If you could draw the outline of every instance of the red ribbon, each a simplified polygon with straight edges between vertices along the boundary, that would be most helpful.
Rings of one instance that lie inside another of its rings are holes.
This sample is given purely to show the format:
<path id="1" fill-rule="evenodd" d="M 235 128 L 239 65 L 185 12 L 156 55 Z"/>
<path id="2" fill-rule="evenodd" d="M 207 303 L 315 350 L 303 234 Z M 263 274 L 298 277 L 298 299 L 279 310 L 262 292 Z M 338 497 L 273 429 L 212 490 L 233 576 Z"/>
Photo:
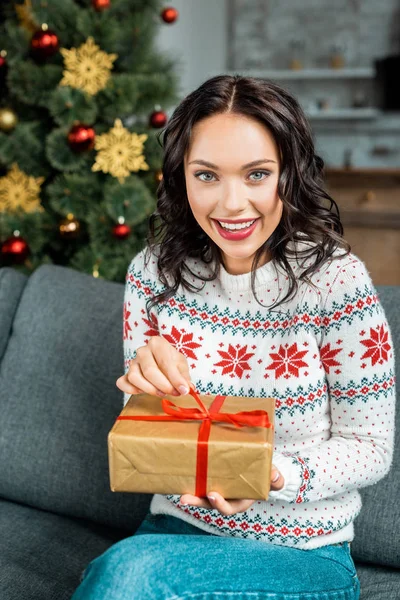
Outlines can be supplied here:
<path id="1" fill-rule="evenodd" d="M 193 420 L 198 420 L 202 421 L 199 431 L 197 446 L 196 477 L 196 486 L 195 495 L 199 497 L 205 497 L 207 493 L 208 447 L 208 443 L 211 425 L 212 422 L 225 422 L 230 423 L 237 427 L 241 427 L 246 426 L 271 428 L 272 426 L 267 412 L 262 410 L 245 411 L 234 413 L 219 413 L 226 396 L 221 395 L 217 395 L 208 409 L 202 402 L 196 391 L 190 388 L 189 392 L 200 406 L 201 410 L 197 408 L 186 408 L 178 406 L 166 398 L 162 398 L 162 408 L 167 415 L 118 416 L 116 420 L 137 420 L 160 421 Z"/>

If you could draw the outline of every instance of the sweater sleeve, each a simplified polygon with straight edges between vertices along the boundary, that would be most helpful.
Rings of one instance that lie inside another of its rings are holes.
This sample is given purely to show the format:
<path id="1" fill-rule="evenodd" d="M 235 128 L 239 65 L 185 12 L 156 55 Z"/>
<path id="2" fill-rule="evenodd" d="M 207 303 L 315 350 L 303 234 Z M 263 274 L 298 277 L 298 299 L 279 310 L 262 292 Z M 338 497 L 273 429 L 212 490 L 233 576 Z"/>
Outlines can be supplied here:
<path id="1" fill-rule="evenodd" d="M 285 485 L 280 491 L 270 491 L 270 497 L 292 503 L 313 502 L 352 490 L 375 484 L 389 472 L 393 458 L 395 423 L 395 360 L 392 336 L 385 313 L 365 265 L 358 257 L 351 255 L 353 259 L 338 271 L 322 303 L 320 314 L 321 334 L 318 341 L 320 360 L 324 370 L 328 389 L 331 421 L 330 438 L 317 446 L 296 452 L 274 453 L 273 463 L 282 473 L 285 479 Z"/>
<path id="2" fill-rule="evenodd" d="M 138 348 L 147 344 L 151 336 L 159 335 L 157 315 L 154 306 L 151 311 L 152 323 L 148 318 L 146 310 L 146 303 L 149 297 L 153 295 L 154 289 L 154 269 L 146 269 L 144 258 L 145 248 L 133 258 L 128 267 L 125 280 L 123 311 L 123 343 L 124 365 L 124 375 L 128 372 L 130 363 L 136 356 L 136 352 Z M 124 392 L 123 401 L 124 407 L 130 397 L 129 393 Z"/>

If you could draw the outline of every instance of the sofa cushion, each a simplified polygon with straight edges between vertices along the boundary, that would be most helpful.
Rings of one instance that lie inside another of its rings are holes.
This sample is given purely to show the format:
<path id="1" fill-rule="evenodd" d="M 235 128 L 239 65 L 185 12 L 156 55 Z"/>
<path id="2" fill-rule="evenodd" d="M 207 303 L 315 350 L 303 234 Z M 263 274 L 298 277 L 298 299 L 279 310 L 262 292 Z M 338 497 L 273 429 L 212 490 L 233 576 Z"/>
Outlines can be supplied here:
<path id="1" fill-rule="evenodd" d="M 15 313 L 28 277 L 22 273 L 10 267 L 2 267 L 0 270 L 0 362 L 3 356 L 11 333 L 12 325 Z"/>
<path id="2" fill-rule="evenodd" d="M 359 489 L 362 500 L 362 510 L 354 522 L 355 536 L 352 546 L 352 554 L 355 560 L 400 568 L 400 537 L 398 533 L 398 525 L 400 521 L 400 504 L 398 500 L 400 496 L 400 445 L 397 440 L 400 429 L 400 413 L 397 400 L 395 429 L 396 435 L 392 467 L 388 474 L 376 484 Z M 399 398 L 400 358 L 400 337 L 400 286 L 377 286 L 377 292 L 389 323 L 395 348 L 395 360 L 397 399 Z"/>
<path id="3" fill-rule="evenodd" d="M 380 566 L 366 565 L 355 561 L 355 565 L 360 585 L 360 600 L 400 600 L 400 572 L 398 569 Z"/>
<path id="4" fill-rule="evenodd" d="M 90 519 L 97 522 L 134 531 L 146 514 L 152 495 L 111 492 L 108 471 L 107 435 L 123 406 L 123 394 L 114 383 L 123 372 L 123 284 L 102 280 L 66 267 L 54 265 L 43 265 L 35 270 L 29 278 L 15 314 L 12 333 L 1 365 L 0 376 L 0 497 L 64 515 Z M 8 290 L 7 277 L 14 277 L 9 269 L 2 281 Z"/>
<path id="5" fill-rule="evenodd" d="M 124 537 L 121 533 L 89 521 L 71 519 L 48 512 L 0 499 L 0 598 L 7 600 L 69 600 L 80 581 L 81 574 L 92 560 L 107 550 L 111 545 Z"/>

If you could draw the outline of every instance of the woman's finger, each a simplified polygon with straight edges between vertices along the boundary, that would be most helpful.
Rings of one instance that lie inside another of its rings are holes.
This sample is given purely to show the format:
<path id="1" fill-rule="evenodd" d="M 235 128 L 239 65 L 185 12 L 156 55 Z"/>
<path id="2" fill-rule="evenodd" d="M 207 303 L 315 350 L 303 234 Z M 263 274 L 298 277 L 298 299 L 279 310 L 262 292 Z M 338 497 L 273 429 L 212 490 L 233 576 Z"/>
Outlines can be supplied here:
<path id="1" fill-rule="evenodd" d="M 210 492 L 207 496 L 208 500 L 188 494 L 181 495 L 180 504 L 183 505 L 199 506 L 199 507 L 215 509 L 225 516 L 233 515 L 233 514 L 247 510 L 256 500 L 250 499 L 232 499 L 226 500 L 219 494 L 215 492 Z M 211 499 L 215 497 L 215 500 Z"/>
<path id="2" fill-rule="evenodd" d="M 183 377 L 180 368 L 181 362 L 187 362 L 186 358 L 180 353 L 164 338 L 159 336 L 151 339 L 141 359 L 141 365 L 143 374 L 147 377 L 146 368 L 157 369 L 149 380 L 160 390 L 165 393 L 175 395 L 180 395 L 186 393 L 190 378 Z M 173 394 L 176 390 L 177 394 Z"/>
<path id="3" fill-rule="evenodd" d="M 189 383 L 190 387 L 195 387 L 193 383 L 191 381 L 191 376 L 187 359 L 180 353 L 177 354 L 181 357 L 182 357 L 177 363 L 177 368 L 184 379 L 186 381 Z"/>
<path id="4" fill-rule="evenodd" d="M 166 394 L 163 390 L 158 390 L 144 375 L 141 368 L 141 363 L 137 362 L 132 362 L 129 372 L 127 376 L 129 382 L 144 393 L 152 395 L 163 396 Z"/>
<path id="5" fill-rule="evenodd" d="M 275 491 L 281 490 L 284 486 L 285 481 L 284 478 L 278 469 L 273 465 L 272 464 L 271 475 L 270 490 Z M 278 477 L 276 480 L 276 475 L 278 475 Z"/>
<path id="6" fill-rule="evenodd" d="M 165 353 L 161 354 L 159 352 L 155 352 L 155 359 L 157 362 L 159 368 L 164 374 L 166 378 L 174 390 L 178 391 L 180 395 L 188 392 L 190 381 L 190 376 L 186 358 L 180 353 L 174 349 L 174 353 L 165 355 Z M 164 389 L 161 386 L 160 389 Z"/>
<path id="7" fill-rule="evenodd" d="M 140 357 L 139 365 L 142 377 L 146 379 L 150 385 L 152 385 L 154 389 L 159 391 L 163 394 L 179 395 L 180 393 L 174 386 L 166 372 L 166 368 L 163 361 L 157 362 L 157 356 L 150 353 L 147 354 Z"/>
<path id="8" fill-rule="evenodd" d="M 116 386 L 122 391 L 129 394 L 139 394 L 143 393 L 143 390 L 141 390 L 129 382 L 127 378 L 127 373 L 116 380 Z"/>
<path id="9" fill-rule="evenodd" d="M 198 497 L 190 494 L 183 494 L 180 499 L 180 505 L 185 506 L 183 505 L 188 505 L 201 507 L 210 509 L 212 507 L 210 503 L 207 499 Z"/>
<path id="10" fill-rule="evenodd" d="M 251 499 L 224 499 L 221 495 L 216 492 L 209 492 L 206 497 L 208 498 L 212 507 L 216 509 L 222 514 L 226 516 L 232 515 L 247 510 L 255 501 Z"/>

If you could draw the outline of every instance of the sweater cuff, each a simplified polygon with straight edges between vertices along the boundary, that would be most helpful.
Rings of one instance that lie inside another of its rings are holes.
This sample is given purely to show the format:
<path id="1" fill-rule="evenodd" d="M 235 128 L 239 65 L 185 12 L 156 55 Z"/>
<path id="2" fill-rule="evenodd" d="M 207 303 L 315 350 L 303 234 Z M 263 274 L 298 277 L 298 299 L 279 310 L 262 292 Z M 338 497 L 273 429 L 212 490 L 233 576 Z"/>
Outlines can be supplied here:
<path id="1" fill-rule="evenodd" d="M 269 498 L 276 500 L 283 500 L 287 502 L 294 502 L 298 496 L 302 482 L 302 469 L 300 463 L 289 456 L 284 456 L 283 454 L 274 452 L 273 454 L 272 463 L 281 473 L 285 480 L 283 488 L 275 491 L 271 490 L 269 493 Z"/>

